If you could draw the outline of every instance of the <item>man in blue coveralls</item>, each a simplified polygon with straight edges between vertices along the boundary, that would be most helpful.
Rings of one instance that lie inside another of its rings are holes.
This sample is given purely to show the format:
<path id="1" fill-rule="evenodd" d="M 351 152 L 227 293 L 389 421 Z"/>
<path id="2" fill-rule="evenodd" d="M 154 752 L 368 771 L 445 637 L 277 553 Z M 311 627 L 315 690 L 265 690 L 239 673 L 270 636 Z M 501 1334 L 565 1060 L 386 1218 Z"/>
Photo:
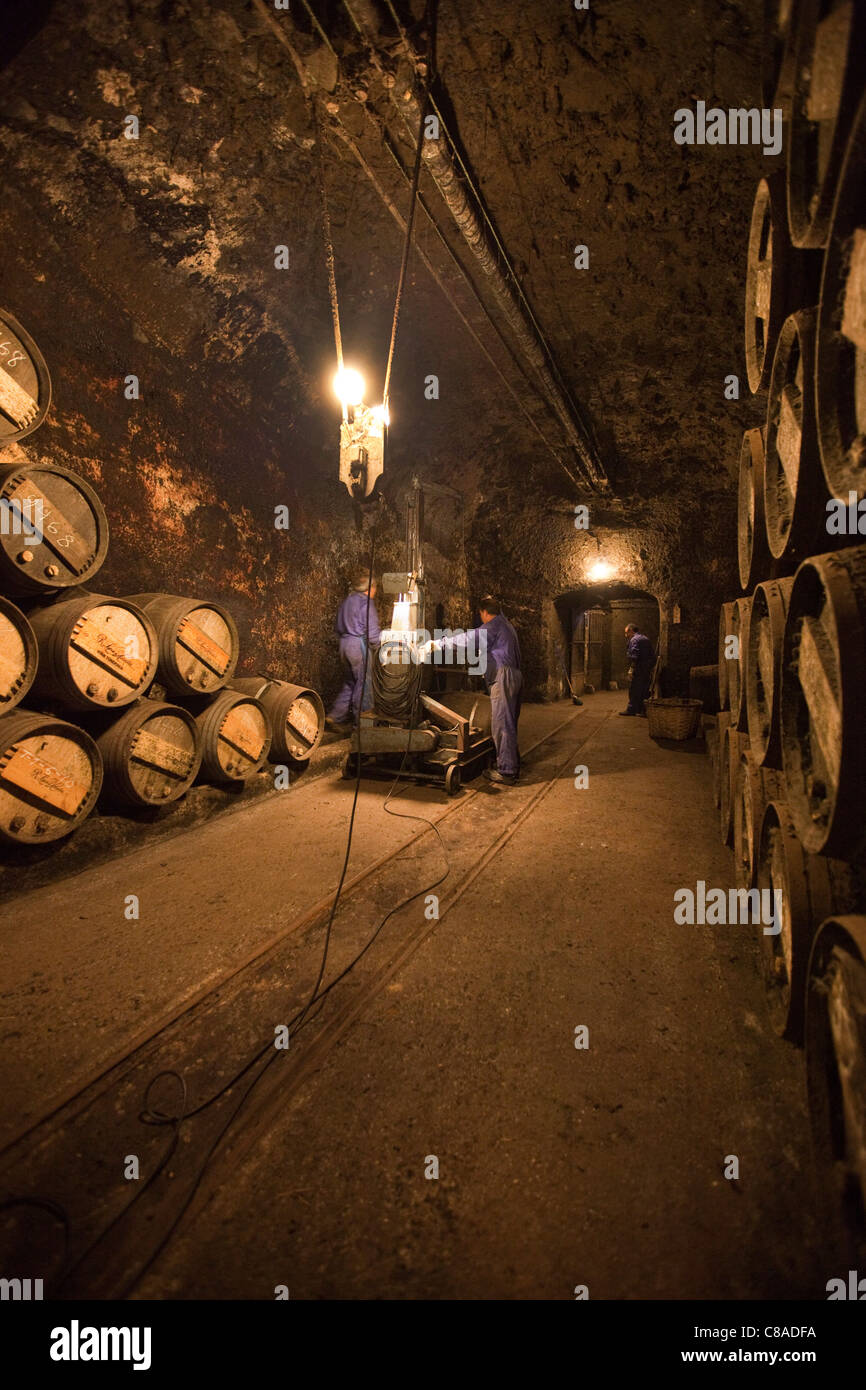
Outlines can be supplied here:
<path id="1" fill-rule="evenodd" d="M 515 784 L 519 775 L 520 761 L 517 739 L 517 728 L 521 704 L 522 679 L 520 646 L 514 627 L 502 613 L 499 603 L 491 597 L 485 597 L 479 604 L 481 627 L 426 643 L 419 650 L 419 655 L 434 651 L 446 651 L 467 646 L 472 635 L 482 634 L 481 651 L 486 653 L 486 666 L 484 678 L 491 700 L 491 734 L 496 748 L 497 767 L 484 773 L 491 781 L 507 785 Z"/>
<path id="2" fill-rule="evenodd" d="M 376 581 L 368 583 L 369 577 L 367 572 L 359 576 L 353 590 L 340 605 L 335 623 L 335 631 L 339 638 L 339 648 L 345 675 L 344 683 L 326 718 L 326 725 L 344 733 L 350 711 L 352 722 L 356 722 L 360 711 L 372 708 L 372 663 L 375 658 L 374 648 L 380 643 L 380 625 L 375 605 Z M 365 653 L 368 638 L 370 650 L 366 655 L 366 684 L 364 680 Z"/>
<path id="3" fill-rule="evenodd" d="M 645 714 L 644 703 L 649 694 L 656 655 L 649 638 L 633 624 L 628 624 L 625 628 L 625 635 L 628 641 L 627 655 L 632 671 L 629 689 L 629 699 L 627 709 L 619 712 L 623 716 L 640 716 Z"/>

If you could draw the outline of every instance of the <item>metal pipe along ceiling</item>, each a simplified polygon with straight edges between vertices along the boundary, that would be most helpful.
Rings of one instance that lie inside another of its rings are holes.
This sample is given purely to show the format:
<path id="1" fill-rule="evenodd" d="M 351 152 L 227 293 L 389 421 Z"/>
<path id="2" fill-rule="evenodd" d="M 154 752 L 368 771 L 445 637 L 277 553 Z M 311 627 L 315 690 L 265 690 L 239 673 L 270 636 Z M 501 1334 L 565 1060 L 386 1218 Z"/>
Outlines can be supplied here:
<path id="1" fill-rule="evenodd" d="M 486 228 L 468 195 L 462 178 L 444 140 L 423 140 L 422 158 L 464 241 L 484 274 L 494 299 L 513 331 L 524 356 L 536 374 L 544 394 L 554 411 L 579 459 L 582 472 L 593 489 L 607 492 L 609 483 L 595 445 L 551 371 L 547 358 L 528 317 L 528 310 L 515 294 L 512 284 L 504 274 Z M 345 0 L 346 8 L 376 59 L 376 41 L 380 26 L 379 18 L 369 0 Z M 404 96 L 398 110 L 415 132 L 420 129 L 421 107 L 413 90 L 407 86 L 408 97 Z M 415 71 L 420 60 L 404 37 L 399 43 Z M 397 106 L 397 98 L 391 88 L 391 99 Z"/>

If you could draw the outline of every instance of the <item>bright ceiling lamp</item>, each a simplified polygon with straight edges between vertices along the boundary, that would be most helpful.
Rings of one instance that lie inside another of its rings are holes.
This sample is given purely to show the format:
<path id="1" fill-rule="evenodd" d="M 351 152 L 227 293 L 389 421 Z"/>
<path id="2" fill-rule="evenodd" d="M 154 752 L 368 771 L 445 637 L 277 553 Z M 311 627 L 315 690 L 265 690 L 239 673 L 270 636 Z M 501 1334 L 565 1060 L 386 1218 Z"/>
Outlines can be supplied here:
<path id="1" fill-rule="evenodd" d="M 365 383 L 361 374 L 355 369 L 343 367 L 335 375 L 333 385 L 336 396 L 344 407 L 357 406 L 362 402 L 365 389 Z"/>
<path id="2" fill-rule="evenodd" d="M 591 567 L 588 572 L 588 578 L 593 582 L 602 582 L 610 578 L 614 572 L 614 568 L 609 562 L 599 559 Z"/>

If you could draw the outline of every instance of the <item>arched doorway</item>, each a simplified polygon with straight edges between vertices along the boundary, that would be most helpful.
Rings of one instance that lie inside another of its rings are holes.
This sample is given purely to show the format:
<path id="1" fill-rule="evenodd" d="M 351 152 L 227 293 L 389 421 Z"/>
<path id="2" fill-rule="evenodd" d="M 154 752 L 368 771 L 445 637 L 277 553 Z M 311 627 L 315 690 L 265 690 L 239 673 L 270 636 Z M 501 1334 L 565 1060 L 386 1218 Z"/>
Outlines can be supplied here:
<path id="1" fill-rule="evenodd" d="M 565 665 L 573 693 L 578 696 L 595 690 L 624 688 L 629 680 L 624 627 L 632 622 L 650 638 L 657 652 L 659 647 L 660 613 L 658 601 L 650 593 L 620 584 L 585 586 L 562 594 L 554 602 L 561 630 L 562 649 L 566 655 Z"/>

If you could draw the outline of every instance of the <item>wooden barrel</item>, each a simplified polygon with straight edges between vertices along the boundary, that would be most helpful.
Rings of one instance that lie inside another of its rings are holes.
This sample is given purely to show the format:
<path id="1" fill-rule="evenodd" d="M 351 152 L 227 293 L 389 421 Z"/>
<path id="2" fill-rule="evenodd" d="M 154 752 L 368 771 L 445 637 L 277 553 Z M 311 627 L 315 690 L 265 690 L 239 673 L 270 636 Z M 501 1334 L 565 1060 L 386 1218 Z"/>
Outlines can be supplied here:
<path id="1" fill-rule="evenodd" d="M 89 733 L 61 720 L 18 709 L 0 717 L 0 838 L 22 844 L 41 844 L 61 838 L 75 829 L 89 814 L 96 802 L 102 782 L 102 765 L 99 751 Z"/>
<path id="2" fill-rule="evenodd" d="M 830 494 L 847 502 L 851 491 L 866 496 L 866 391 L 863 384 L 866 355 L 866 99 L 864 95 L 851 133 L 825 256 L 820 296 L 816 369 L 816 400 L 818 436 L 823 473 Z"/>
<path id="3" fill-rule="evenodd" d="M 306 761 L 321 743 L 324 729 L 324 705 L 318 693 L 310 689 L 271 678 L 254 677 L 233 679 L 228 683 L 230 689 L 255 697 L 262 703 L 270 719 L 272 737 L 269 759 L 273 764 L 287 761 Z"/>
<path id="4" fill-rule="evenodd" d="M 749 627 L 749 649 L 746 667 L 746 694 L 747 722 L 751 752 L 758 764 L 777 769 L 782 768 L 781 747 L 780 706 L 783 640 L 788 601 L 793 583 L 793 577 L 758 584 L 753 596 Z"/>
<path id="5" fill-rule="evenodd" d="M 833 912 L 849 910 L 857 904 L 861 890 L 860 881 L 844 861 L 809 854 L 800 843 L 783 796 L 768 799 L 760 826 L 756 856 L 756 886 L 761 890 L 779 891 L 781 906 L 780 933 L 762 936 L 763 971 L 771 1014 L 777 1033 L 796 1043 L 802 1042 L 806 975 L 810 951 L 815 933 L 822 920 Z"/>
<path id="6" fill-rule="evenodd" d="M 765 808 L 770 801 L 784 799 L 784 780 L 781 772 L 760 767 L 753 759 L 747 741 L 741 745 L 736 784 L 733 796 L 733 830 L 732 845 L 736 883 L 741 887 L 752 888 L 756 880 L 759 842 Z"/>
<path id="7" fill-rule="evenodd" d="M 56 466 L 14 463 L 0 465 L 0 585 L 13 594 L 31 596 L 90 583 L 102 565 L 108 548 L 108 523 L 102 504 L 90 485 L 76 474 Z"/>
<path id="8" fill-rule="evenodd" d="M 715 715 L 719 710 L 718 685 L 719 687 L 718 664 L 691 667 L 689 671 L 689 698 L 701 700 L 702 706 L 702 716 L 709 715 Z"/>
<path id="9" fill-rule="evenodd" d="M 730 715 L 728 711 L 722 711 L 716 717 L 716 736 L 712 743 L 708 743 L 708 749 L 711 759 L 712 787 L 714 804 L 717 808 L 721 808 L 721 786 L 722 770 L 727 768 L 727 760 L 728 754 L 725 742 L 725 733 L 730 725 Z"/>
<path id="10" fill-rule="evenodd" d="M 826 549 L 826 489 L 819 460 L 814 402 L 814 370 L 817 311 L 809 308 L 790 315 L 782 327 L 772 369 L 765 436 L 765 520 L 770 554 L 789 569 L 819 546 Z"/>
<path id="11" fill-rule="evenodd" d="M 7 599 L 0 597 L 0 711 L 6 712 L 19 703 L 27 693 L 35 677 L 38 658 L 37 646 L 31 625 L 25 615 Z"/>
<path id="12" fill-rule="evenodd" d="M 198 728 L 192 713 L 175 705 L 149 699 L 141 699 L 115 719 L 94 731 L 104 766 L 103 796 L 108 803 L 129 806 L 150 806 L 167 804 L 181 796 L 192 784 L 201 763 Z"/>
<path id="13" fill-rule="evenodd" d="M 32 689 L 34 694 L 74 709 L 118 708 L 132 703 L 144 693 L 154 678 L 157 665 L 157 636 L 149 617 L 129 600 L 81 591 L 32 608 L 28 614 L 39 649 L 39 663 Z"/>
<path id="14" fill-rule="evenodd" d="M 765 109 L 782 109 L 785 122 L 790 119 L 790 109 L 794 86 L 796 25 L 798 11 L 802 0 L 764 0 L 763 13 L 761 76 L 762 104 Z"/>
<path id="15" fill-rule="evenodd" d="M 799 566 L 790 595 L 783 644 L 780 717 L 783 761 L 790 812 L 800 838 L 809 851 L 848 859 L 859 851 L 866 827 L 866 721 L 863 713 L 866 688 L 866 545 L 813 557 Z"/>
<path id="16" fill-rule="evenodd" d="M 858 1242 L 863 1240 L 866 1208 L 866 1028 L 866 916 L 842 914 L 825 920 L 815 938 L 808 968 L 805 1029 L 807 1086 L 814 1155 L 819 1179 L 816 1190 L 827 1195 Z M 831 1208 L 821 1215 L 833 1220 Z"/>
<path id="17" fill-rule="evenodd" d="M 159 640 L 158 679 L 168 692 L 180 696 L 195 693 L 209 693 L 224 687 L 233 674 L 238 658 L 238 635 L 234 620 L 226 609 L 214 602 L 158 593 L 131 595 L 129 599 L 145 610 L 157 629 Z"/>
<path id="18" fill-rule="evenodd" d="M 733 606 L 732 621 L 733 635 L 737 638 L 739 657 L 728 662 L 729 698 L 732 724 L 742 732 L 747 730 L 746 698 L 749 633 L 752 598 L 748 597 L 737 600 Z"/>
<path id="19" fill-rule="evenodd" d="M 29 435 L 43 422 L 49 408 L 51 399 L 51 384 L 48 369 L 40 351 L 31 337 L 12 315 L 5 310 L 0 310 L 0 447 Z"/>
<path id="20" fill-rule="evenodd" d="M 713 797 L 714 805 L 718 806 L 719 732 L 717 720 L 717 715 L 706 720 L 702 719 L 704 733 L 705 749 L 709 759 L 711 779 L 711 789 Z"/>
<path id="21" fill-rule="evenodd" d="M 771 560 L 767 539 L 764 509 L 764 432 L 762 428 L 751 428 L 744 432 L 740 455 L 738 490 L 738 563 L 740 582 L 743 590 L 751 590 L 759 580 L 770 572 Z"/>
<path id="22" fill-rule="evenodd" d="M 780 331 L 785 320 L 791 313 L 809 306 L 817 301 L 820 272 L 820 258 L 817 253 L 791 247 L 788 227 L 785 174 L 780 172 L 759 180 L 751 217 L 748 247 L 745 300 L 745 353 L 749 386 L 753 393 L 766 389 L 769 384 L 772 365 Z"/>
<path id="23" fill-rule="evenodd" d="M 730 685 L 729 672 L 733 658 L 727 656 L 726 651 L 729 638 L 734 635 L 733 623 L 735 602 L 721 604 L 719 621 L 718 642 L 718 677 L 719 701 L 722 711 L 730 707 Z"/>
<path id="24" fill-rule="evenodd" d="M 734 809 L 737 797 L 741 755 L 747 748 L 747 737 L 740 733 L 731 724 L 722 730 L 720 765 L 720 829 L 722 841 L 725 845 L 733 844 L 734 822 Z"/>
<path id="25" fill-rule="evenodd" d="M 192 707 L 198 729 L 202 757 L 200 779 L 227 782 L 243 781 L 261 768 L 267 760 L 271 739 L 270 719 L 263 704 L 252 696 L 231 690 L 221 690 L 205 701 L 194 701 Z"/>
<path id="26" fill-rule="evenodd" d="M 794 246 L 820 248 L 826 245 L 832 209 L 848 134 L 862 90 L 863 53 L 866 48 L 866 13 L 859 0 L 805 0 L 799 5 L 787 170 L 789 226 Z"/>

